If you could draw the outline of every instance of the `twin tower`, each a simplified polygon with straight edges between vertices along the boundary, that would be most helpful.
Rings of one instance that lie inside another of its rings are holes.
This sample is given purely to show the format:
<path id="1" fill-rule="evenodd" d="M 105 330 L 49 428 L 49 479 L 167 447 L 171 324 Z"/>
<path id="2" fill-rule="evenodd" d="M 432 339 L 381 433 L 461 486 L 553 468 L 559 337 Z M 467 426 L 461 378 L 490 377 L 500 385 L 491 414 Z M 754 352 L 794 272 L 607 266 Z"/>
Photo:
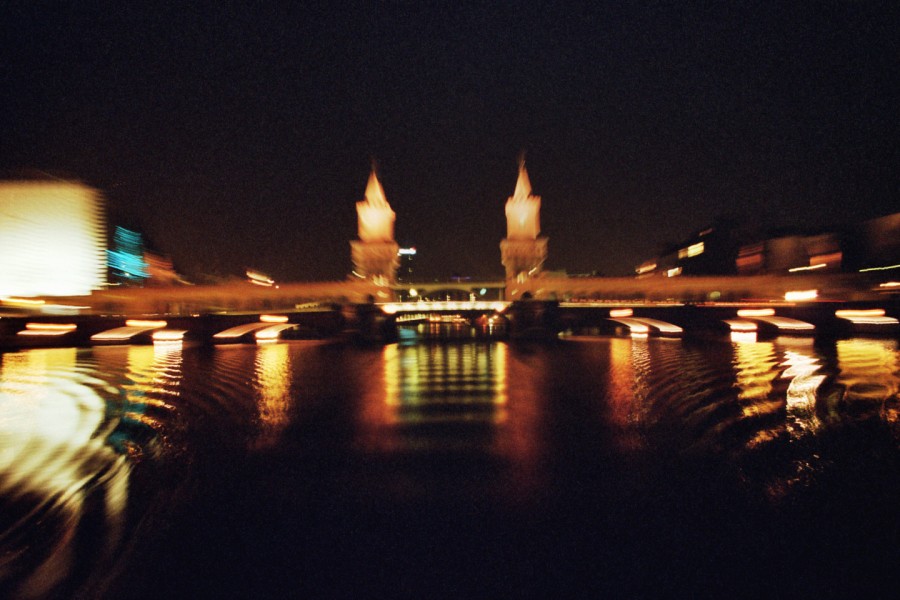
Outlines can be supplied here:
<path id="1" fill-rule="evenodd" d="M 358 239 L 350 242 L 355 275 L 381 285 L 391 285 L 396 283 L 396 275 L 399 264 L 399 246 L 394 239 L 394 228 L 395 214 L 388 204 L 384 191 L 373 168 L 365 192 L 365 200 L 357 202 L 358 226 Z M 539 274 L 547 255 L 547 238 L 539 235 L 540 197 L 533 195 L 524 160 L 520 160 L 518 177 L 513 195 L 506 201 L 507 236 L 500 242 L 501 260 L 506 272 L 506 280 L 522 282 Z"/>

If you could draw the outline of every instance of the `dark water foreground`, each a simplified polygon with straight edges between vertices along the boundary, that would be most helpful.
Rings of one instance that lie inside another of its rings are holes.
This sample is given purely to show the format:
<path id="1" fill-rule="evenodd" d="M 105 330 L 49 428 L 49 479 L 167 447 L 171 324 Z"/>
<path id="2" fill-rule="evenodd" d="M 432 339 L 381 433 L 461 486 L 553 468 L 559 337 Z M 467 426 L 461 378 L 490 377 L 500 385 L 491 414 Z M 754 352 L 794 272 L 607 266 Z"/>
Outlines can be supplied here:
<path id="1" fill-rule="evenodd" d="M 329 341 L 222 347 L 145 346 L 42 350 L 2 354 L 0 376 L 0 596 L 11 597 L 156 598 L 190 597 L 507 598 L 550 597 L 893 597 L 900 582 L 900 356 L 896 340 L 851 339 L 818 343 L 782 338 L 768 343 L 586 337 L 536 346 L 466 341 L 360 348 Z"/>

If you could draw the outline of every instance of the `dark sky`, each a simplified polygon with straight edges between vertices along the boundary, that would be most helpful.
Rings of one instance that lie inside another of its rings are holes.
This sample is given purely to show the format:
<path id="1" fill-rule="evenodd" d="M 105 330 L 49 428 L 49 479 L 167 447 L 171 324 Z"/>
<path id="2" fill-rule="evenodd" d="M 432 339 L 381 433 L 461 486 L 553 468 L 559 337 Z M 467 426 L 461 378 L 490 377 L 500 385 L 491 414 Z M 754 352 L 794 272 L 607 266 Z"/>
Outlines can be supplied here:
<path id="1" fill-rule="evenodd" d="M 88 8 L 90 1 L 52 9 L 42 2 L 6 2 L 0 10 L 3 38 L 0 168 L 7 174 L 32 169 L 73 176 L 104 191 L 110 223 L 139 228 L 189 276 L 241 274 L 250 266 L 285 281 L 342 279 L 350 270 L 349 240 L 356 237 L 355 202 L 362 199 L 372 158 L 376 159 L 387 198 L 397 215 L 397 240 L 417 247 L 420 275 L 500 277 L 499 243 L 505 232 L 504 203 L 514 188 L 518 155 L 524 150 L 535 194 L 542 195 L 542 231 L 550 238 L 547 268 L 625 275 L 667 241 L 678 241 L 724 214 L 756 227 L 836 225 L 900 211 L 900 2 L 644 2 L 521 2 L 331 3 L 317 7 L 247 3 L 247 8 L 225 8 L 220 2 Z"/>

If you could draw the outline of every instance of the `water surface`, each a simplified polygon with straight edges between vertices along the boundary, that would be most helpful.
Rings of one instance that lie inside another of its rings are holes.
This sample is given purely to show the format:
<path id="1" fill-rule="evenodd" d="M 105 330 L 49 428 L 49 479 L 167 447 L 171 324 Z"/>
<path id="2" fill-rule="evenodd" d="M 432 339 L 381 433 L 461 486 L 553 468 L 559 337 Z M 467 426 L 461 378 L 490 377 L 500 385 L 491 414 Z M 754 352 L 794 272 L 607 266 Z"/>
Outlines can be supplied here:
<path id="1" fill-rule="evenodd" d="M 592 597 L 604 592 L 620 595 L 847 595 L 896 584 L 900 497 L 898 415 L 900 360 L 896 339 L 851 339 L 823 342 L 794 338 L 761 341 L 571 338 L 557 344 L 531 345 L 466 339 L 361 347 L 330 341 L 203 347 L 171 345 L 35 350 L 3 354 L 0 366 L 0 583 L 4 595 L 27 598 L 58 597 L 162 598 L 199 596 L 274 597 L 314 594 L 329 597 Z"/>

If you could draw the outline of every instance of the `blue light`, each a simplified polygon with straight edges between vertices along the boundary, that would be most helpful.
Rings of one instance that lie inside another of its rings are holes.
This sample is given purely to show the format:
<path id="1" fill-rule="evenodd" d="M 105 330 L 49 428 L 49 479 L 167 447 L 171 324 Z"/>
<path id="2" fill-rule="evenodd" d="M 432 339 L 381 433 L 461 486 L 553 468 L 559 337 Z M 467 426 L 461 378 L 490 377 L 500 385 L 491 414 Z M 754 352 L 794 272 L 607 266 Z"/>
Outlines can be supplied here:
<path id="1" fill-rule="evenodd" d="M 128 280 L 137 280 L 141 283 L 149 277 L 148 265 L 143 256 L 143 246 L 141 234 L 117 226 L 114 236 L 114 250 L 107 250 L 107 263 L 114 276 Z"/>

